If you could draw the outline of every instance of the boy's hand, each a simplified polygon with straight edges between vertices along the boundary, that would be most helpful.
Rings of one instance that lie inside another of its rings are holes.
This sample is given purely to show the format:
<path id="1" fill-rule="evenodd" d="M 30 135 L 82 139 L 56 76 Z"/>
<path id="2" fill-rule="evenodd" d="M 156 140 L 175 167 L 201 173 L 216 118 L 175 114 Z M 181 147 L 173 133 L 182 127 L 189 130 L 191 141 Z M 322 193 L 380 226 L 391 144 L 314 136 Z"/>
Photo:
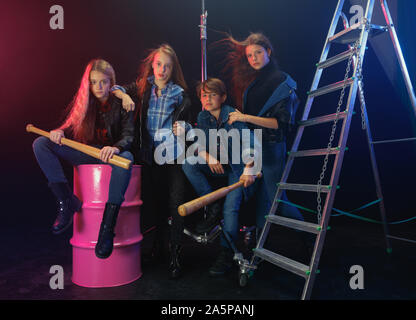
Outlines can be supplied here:
<path id="1" fill-rule="evenodd" d="M 218 162 L 215 164 L 209 164 L 208 162 L 208 165 L 211 171 L 214 173 L 220 174 L 224 174 L 224 170 L 223 167 L 220 162 L 216 161 Z"/>
<path id="2" fill-rule="evenodd" d="M 210 153 L 207 153 L 206 160 L 209 167 L 212 173 L 223 174 L 224 174 L 224 169 L 220 162 L 209 154 Z"/>
<path id="3" fill-rule="evenodd" d="M 182 122 L 176 121 L 173 126 L 173 130 L 172 130 L 175 136 L 180 136 L 185 134 L 185 128 Z"/>
<path id="4" fill-rule="evenodd" d="M 243 181 L 244 183 L 244 187 L 246 188 L 252 184 L 253 184 L 256 178 L 256 175 L 253 174 L 253 170 L 254 162 L 251 162 L 246 165 L 242 174 L 240 177 L 239 181 Z"/>
<path id="5" fill-rule="evenodd" d="M 251 175 L 242 174 L 240 177 L 239 181 L 243 181 L 244 183 L 244 187 L 246 188 L 251 185 L 255 182 L 255 176 Z"/>

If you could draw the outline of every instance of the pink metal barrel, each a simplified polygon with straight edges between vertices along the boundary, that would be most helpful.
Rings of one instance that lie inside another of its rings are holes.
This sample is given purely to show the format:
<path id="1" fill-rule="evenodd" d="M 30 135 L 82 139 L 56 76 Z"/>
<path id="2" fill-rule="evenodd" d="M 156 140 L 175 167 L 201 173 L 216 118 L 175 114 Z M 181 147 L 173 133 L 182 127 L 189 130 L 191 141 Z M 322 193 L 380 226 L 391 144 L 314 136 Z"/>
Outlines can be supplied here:
<path id="1" fill-rule="evenodd" d="M 93 288 L 118 286 L 133 282 L 141 277 L 141 242 L 143 238 L 140 227 L 141 185 L 141 166 L 133 165 L 131 179 L 125 195 L 125 200 L 121 205 L 115 229 L 114 248 L 110 257 L 106 259 L 100 259 L 95 256 L 95 247 L 97 240 L 104 209 L 108 198 L 109 183 L 111 175 L 111 165 L 80 165 L 74 168 L 74 192 L 83 203 L 81 211 L 74 214 L 73 235 L 70 242 L 73 247 L 73 265 L 72 282 L 80 286 Z"/>

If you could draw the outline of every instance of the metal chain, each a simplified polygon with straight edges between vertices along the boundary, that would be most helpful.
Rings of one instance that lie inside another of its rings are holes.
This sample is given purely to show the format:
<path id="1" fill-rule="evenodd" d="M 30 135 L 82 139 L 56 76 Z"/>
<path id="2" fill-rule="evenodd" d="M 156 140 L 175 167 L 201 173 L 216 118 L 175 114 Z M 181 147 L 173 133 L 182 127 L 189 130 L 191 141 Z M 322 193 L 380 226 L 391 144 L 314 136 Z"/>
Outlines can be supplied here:
<path id="1" fill-rule="evenodd" d="M 330 152 L 332 147 L 332 143 L 335 136 L 335 132 L 337 127 L 337 123 L 339 119 L 339 115 L 343 101 L 344 96 L 345 94 L 345 90 L 347 86 L 347 82 L 349 75 L 352 61 L 354 56 L 356 56 L 358 51 L 357 49 L 359 45 L 359 39 L 354 43 L 353 47 L 355 51 L 349 58 L 343 84 L 336 112 L 336 116 L 332 128 L 331 133 L 327 147 L 327 152 L 325 156 L 324 163 L 321 172 L 319 180 L 317 184 L 317 207 L 318 223 L 321 224 L 321 213 L 322 209 L 321 204 L 321 186 L 327 169 L 327 165 L 329 157 Z"/>
<path id="2" fill-rule="evenodd" d="M 361 121 L 362 129 L 365 130 L 366 128 L 366 121 L 364 111 L 365 102 L 364 95 L 364 88 L 363 90 L 364 84 L 363 80 L 362 67 L 362 63 L 360 55 L 358 55 L 357 70 L 358 86 L 360 103 L 361 111 Z"/>
<path id="3" fill-rule="evenodd" d="M 363 130 L 367 129 L 366 128 L 366 122 L 364 110 L 365 103 L 364 92 L 364 86 L 362 68 L 362 62 L 361 57 L 358 53 L 357 55 L 358 59 L 357 64 L 357 73 L 356 73 L 358 80 L 358 87 L 360 103 L 361 113 L 361 125 Z M 366 18 L 365 24 L 365 28 L 368 33 L 371 28 L 371 27 L 369 22 Z M 356 45 L 358 45 L 358 41 L 357 39 Z"/>

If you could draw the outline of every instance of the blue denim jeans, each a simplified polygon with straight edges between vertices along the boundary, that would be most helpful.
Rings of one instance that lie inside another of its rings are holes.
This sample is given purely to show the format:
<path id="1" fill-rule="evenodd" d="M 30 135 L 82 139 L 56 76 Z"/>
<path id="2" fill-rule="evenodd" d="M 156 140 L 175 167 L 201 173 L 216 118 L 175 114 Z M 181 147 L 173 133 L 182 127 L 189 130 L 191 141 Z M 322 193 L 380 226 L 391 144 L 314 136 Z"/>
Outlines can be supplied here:
<path id="1" fill-rule="evenodd" d="M 65 176 L 63 168 L 60 159 L 63 159 L 73 166 L 85 164 L 107 164 L 100 160 L 67 146 L 61 146 L 53 142 L 49 139 L 45 137 L 38 137 L 33 144 L 34 153 L 38 163 L 46 177 L 49 183 L 68 183 L 67 179 Z M 114 204 L 121 205 L 124 200 L 124 195 L 129 183 L 131 175 L 131 168 L 127 170 L 111 164 L 112 168 L 109 190 L 108 202 Z M 133 161 L 133 155 L 128 151 L 123 151 L 118 155 L 122 157 Z"/>
<path id="2" fill-rule="evenodd" d="M 212 173 L 208 165 L 206 164 L 190 164 L 187 159 L 182 166 L 183 171 L 199 196 L 205 195 L 213 191 L 207 179 L 208 176 L 217 177 L 228 177 L 228 186 L 239 181 L 239 176 L 233 173 L 233 172 L 229 166 L 225 167 L 224 174 L 220 174 Z M 238 188 L 228 193 L 226 197 L 223 208 L 224 227 L 224 231 L 228 233 L 234 242 L 236 240 L 238 233 L 238 221 L 239 211 L 243 195 L 243 188 Z M 228 248 L 229 246 L 223 235 L 221 235 L 221 245 Z"/>
<path id="3" fill-rule="evenodd" d="M 268 215 L 278 187 L 277 185 L 281 180 L 285 166 L 286 150 L 286 142 L 272 143 L 263 142 L 262 149 L 263 154 L 262 165 L 263 177 L 257 183 L 255 194 L 256 198 L 256 203 L 257 219 L 256 223 L 258 228 L 261 229 L 265 222 L 265 216 Z M 303 221 L 304 219 L 300 211 L 295 207 L 281 202 L 275 214 L 294 219 Z M 282 192 L 281 200 L 285 201 L 289 201 L 285 192 Z"/>

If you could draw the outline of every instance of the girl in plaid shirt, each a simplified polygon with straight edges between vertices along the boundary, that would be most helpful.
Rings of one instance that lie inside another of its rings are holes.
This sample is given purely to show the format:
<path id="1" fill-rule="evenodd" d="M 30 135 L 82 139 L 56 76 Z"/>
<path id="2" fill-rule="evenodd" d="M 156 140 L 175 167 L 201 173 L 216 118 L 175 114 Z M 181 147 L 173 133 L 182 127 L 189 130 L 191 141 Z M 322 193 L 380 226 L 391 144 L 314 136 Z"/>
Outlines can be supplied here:
<path id="1" fill-rule="evenodd" d="M 181 164 L 176 161 L 179 157 L 184 157 L 185 148 L 181 148 L 177 136 L 184 134 L 185 127 L 190 127 L 190 125 L 180 126 L 177 121 L 190 122 L 191 101 L 186 92 L 187 88 L 179 61 L 175 52 L 172 47 L 166 44 L 161 44 L 158 48 L 151 50 L 148 56 L 142 62 L 139 75 L 135 82 L 124 87 L 114 86 L 113 93 L 123 101 L 123 107 L 127 110 L 135 110 L 135 124 L 136 132 L 132 150 L 135 156 L 135 162 L 143 165 L 143 200 L 149 205 L 143 209 L 145 213 L 147 208 L 155 216 L 156 232 L 151 257 L 153 263 L 163 258 L 164 248 L 164 241 L 168 230 L 167 218 L 172 216 L 172 225 L 169 240 L 169 247 L 170 257 L 169 272 L 171 278 L 178 278 L 182 272 L 179 257 L 184 226 L 183 219 L 178 213 L 177 207 L 185 201 L 185 185 L 187 180 L 181 168 Z M 155 161 L 154 152 L 162 143 L 167 147 L 166 152 L 165 162 Z M 166 138 L 165 142 L 161 142 L 162 136 Z"/>

